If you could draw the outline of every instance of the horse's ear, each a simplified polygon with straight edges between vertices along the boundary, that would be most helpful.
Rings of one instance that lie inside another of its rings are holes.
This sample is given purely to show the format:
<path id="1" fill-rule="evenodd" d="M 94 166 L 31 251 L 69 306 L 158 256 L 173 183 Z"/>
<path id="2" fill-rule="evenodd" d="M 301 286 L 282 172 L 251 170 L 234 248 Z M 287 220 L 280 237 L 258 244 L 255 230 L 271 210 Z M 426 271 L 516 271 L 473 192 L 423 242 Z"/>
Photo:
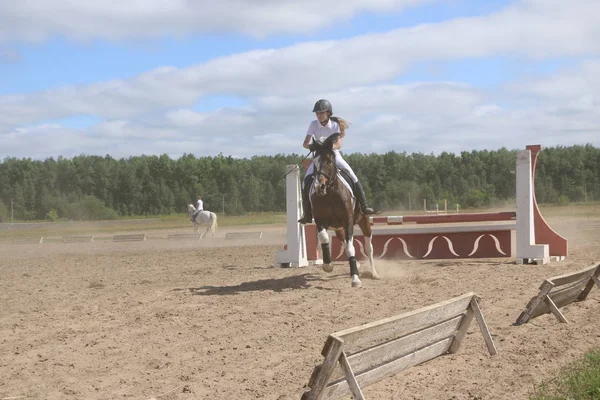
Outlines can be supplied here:
<path id="1" fill-rule="evenodd" d="M 332 150 L 333 148 L 333 143 L 342 135 L 339 133 L 335 133 L 326 138 L 326 142 L 328 150 Z"/>

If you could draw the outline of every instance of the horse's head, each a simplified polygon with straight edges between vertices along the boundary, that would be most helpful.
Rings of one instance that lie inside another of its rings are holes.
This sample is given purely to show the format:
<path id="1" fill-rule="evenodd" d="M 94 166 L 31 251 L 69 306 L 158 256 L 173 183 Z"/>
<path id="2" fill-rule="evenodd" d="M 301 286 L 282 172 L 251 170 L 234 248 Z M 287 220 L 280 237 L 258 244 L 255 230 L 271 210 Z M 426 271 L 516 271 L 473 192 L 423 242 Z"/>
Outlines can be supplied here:
<path id="1" fill-rule="evenodd" d="M 187 210 L 188 208 L 188 214 L 191 215 L 196 209 L 193 204 L 188 204 Z"/>
<path id="2" fill-rule="evenodd" d="M 315 189 L 314 191 L 317 196 L 323 196 L 328 194 L 335 183 L 337 179 L 337 169 L 334 148 L 334 144 L 341 134 L 332 134 L 321 143 L 319 142 L 314 142 L 313 147 L 314 147 L 315 157 L 313 161 L 315 165 L 315 178 L 314 183 Z"/>

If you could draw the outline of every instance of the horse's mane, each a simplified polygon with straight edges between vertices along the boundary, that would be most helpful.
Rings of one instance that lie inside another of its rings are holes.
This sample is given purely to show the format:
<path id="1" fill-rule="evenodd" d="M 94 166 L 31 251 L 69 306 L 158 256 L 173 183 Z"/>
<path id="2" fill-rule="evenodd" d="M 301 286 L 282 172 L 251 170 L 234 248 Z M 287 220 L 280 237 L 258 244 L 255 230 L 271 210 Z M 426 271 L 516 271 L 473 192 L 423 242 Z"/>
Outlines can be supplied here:
<path id="1" fill-rule="evenodd" d="M 333 149 L 333 143 L 342 135 L 339 133 L 335 133 L 326 138 L 323 142 L 314 141 L 313 144 L 314 151 L 316 156 L 323 154 L 334 154 Z"/>

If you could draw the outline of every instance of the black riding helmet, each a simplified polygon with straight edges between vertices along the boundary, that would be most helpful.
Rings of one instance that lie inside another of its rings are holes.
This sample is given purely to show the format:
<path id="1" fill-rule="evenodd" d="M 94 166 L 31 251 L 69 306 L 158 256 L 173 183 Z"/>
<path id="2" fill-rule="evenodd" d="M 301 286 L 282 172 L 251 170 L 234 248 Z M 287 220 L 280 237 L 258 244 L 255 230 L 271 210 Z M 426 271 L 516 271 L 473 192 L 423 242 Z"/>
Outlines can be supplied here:
<path id="1" fill-rule="evenodd" d="M 324 99 L 319 99 L 315 104 L 313 110 L 313 112 L 319 112 L 328 111 L 331 116 L 332 113 L 332 108 L 331 104 L 328 100 Z"/>

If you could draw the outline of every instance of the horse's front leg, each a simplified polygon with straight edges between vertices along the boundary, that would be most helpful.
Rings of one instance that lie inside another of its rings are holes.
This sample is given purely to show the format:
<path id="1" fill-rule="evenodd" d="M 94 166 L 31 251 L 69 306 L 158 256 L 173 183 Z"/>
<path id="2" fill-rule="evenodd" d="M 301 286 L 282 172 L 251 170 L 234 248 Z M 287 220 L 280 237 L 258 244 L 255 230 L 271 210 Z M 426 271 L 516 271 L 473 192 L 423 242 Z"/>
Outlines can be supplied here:
<path id="1" fill-rule="evenodd" d="M 365 250 L 367 254 L 369 261 L 370 269 L 368 273 L 363 273 L 365 277 L 367 277 L 375 279 L 379 279 L 379 275 L 375 269 L 374 262 L 372 240 L 372 231 L 368 217 L 363 217 L 359 223 L 365 242 Z"/>
<path id="2" fill-rule="evenodd" d="M 350 267 L 350 274 L 352 279 L 351 284 L 352 287 L 361 287 L 362 283 L 359 278 L 359 274 L 355 252 L 354 244 L 353 231 L 354 223 L 351 217 L 350 220 L 345 228 L 346 252 L 348 259 Z"/>
<path id="3" fill-rule="evenodd" d="M 322 265 L 323 270 L 327 272 L 332 272 L 333 268 L 331 253 L 329 236 L 327 232 L 327 228 L 324 224 L 317 223 L 317 230 L 318 234 L 317 235 L 321 248 L 322 255 L 323 261 L 323 267 Z"/>

